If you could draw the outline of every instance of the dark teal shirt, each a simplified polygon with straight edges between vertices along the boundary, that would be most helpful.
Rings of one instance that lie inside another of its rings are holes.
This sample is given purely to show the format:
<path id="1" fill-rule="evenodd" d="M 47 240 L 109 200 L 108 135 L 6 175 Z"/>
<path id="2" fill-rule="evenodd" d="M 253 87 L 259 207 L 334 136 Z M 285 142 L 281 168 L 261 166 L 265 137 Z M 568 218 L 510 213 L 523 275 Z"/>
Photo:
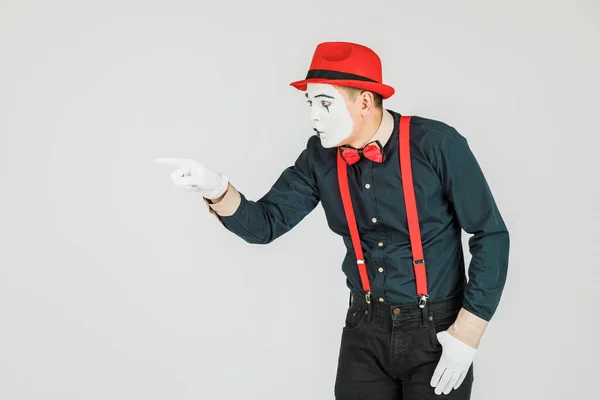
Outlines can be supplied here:
<path id="1" fill-rule="evenodd" d="M 411 119 L 411 152 L 414 186 L 419 218 L 430 300 L 440 299 L 456 295 L 464 295 L 463 307 L 488 322 L 497 309 L 506 280 L 509 254 L 509 234 L 483 173 L 465 138 L 449 125 L 414 115 Z M 384 146 L 384 163 L 376 163 L 364 158 L 348 167 L 349 186 L 374 299 L 396 304 L 418 302 L 399 162 L 398 127 L 400 114 L 388 109 L 394 118 L 393 133 Z M 321 202 L 330 229 L 341 237 L 347 250 L 342 266 L 349 289 L 354 292 L 363 293 L 355 256 L 340 194 L 336 168 L 337 148 L 324 148 L 316 136 L 311 136 L 294 164 L 285 169 L 269 191 L 257 201 L 248 200 L 241 192 L 241 204 L 232 216 L 219 216 L 225 227 L 248 243 L 267 244 L 289 231 Z M 465 263 L 461 240 L 461 228 L 470 233 L 469 246 L 472 257 L 466 278 Z"/>

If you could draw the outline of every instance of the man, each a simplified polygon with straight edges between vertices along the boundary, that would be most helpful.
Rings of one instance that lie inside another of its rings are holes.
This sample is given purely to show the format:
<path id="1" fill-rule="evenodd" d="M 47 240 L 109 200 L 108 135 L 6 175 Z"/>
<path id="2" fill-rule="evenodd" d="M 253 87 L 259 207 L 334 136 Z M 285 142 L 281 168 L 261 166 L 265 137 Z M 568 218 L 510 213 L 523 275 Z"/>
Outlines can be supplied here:
<path id="1" fill-rule="evenodd" d="M 473 360 L 484 332 L 498 305 L 506 279 L 509 248 L 509 235 L 484 176 L 464 137 L 451 127 L 441 122 L 415 116 L 407 117 L 382 107 L 382 101 L 394 94 L 394 89 L 382 83 L 381 60 L 371 49 L 356 43 L 327 42 L 317 45 L 306 79 L 290 84 L 306 93 L 315 132 L 293 165 L 285 169 L 269 191 L 258 201 L 250 201 L 223 176 L 191 160 L 163 159 L 156 161 L 179 167 L 171 176 L 177 187 L 200 191 L 210 210 L 226 228 L 249 243 L 268 244 L 293 228 L 321 202 L 331 230 L 341 236 L 348 250 L 342 265 L 352 297 L 342 334 L 335 388 L 336 399 L 431 399 L 436 398 L 469 399 L 473 380 Z M 461 240 L 461 228 L 474 235 L 468 240 L 472 256 L 467 283 Z"/>

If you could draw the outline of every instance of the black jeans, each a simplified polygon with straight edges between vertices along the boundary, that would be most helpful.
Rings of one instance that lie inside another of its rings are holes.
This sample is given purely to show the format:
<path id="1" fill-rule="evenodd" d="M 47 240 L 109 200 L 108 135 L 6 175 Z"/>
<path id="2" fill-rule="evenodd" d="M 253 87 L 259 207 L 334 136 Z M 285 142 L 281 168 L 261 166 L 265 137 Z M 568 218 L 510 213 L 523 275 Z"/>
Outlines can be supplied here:
<path id="1" fill-rule="evenodd" d="M 417 400 L 440 399 L 465 400 L 470 399 L 473 380 L 473 364 L 459 389 L 454 389 L 447 395 L 436 395 L 430 381 L 442 353 L 442 347 L 437 338 L 436 333 L 446 329 L 454 322 L 462 304 L 462 298 L 451 298 L 428 302 L 424 308 L 419 308 L 418 304 L 398 305 L 377 302 L 375 298 L 369 306 L 362 294 L 353 294 L 342 333 L 341 343 L 335 387 L 335 399 L 340 400 Z"/>

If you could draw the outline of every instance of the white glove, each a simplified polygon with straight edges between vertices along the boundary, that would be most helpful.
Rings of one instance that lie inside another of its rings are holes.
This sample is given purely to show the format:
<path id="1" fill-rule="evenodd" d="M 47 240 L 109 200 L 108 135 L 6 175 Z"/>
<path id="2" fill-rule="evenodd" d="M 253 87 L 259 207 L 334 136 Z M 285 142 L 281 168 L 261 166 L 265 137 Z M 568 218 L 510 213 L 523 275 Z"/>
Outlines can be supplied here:
<path id="1" fill-rule="evenodd" d="M 216 199 L 225 193 L 228 187 L 229 182 L 227 177 L 214 172 L 193 160 L 189 159 L 156 159 L 155 162 L 159 164 L 168 165 L 178 168 L 170 175 L 173 182 L 176 187 L 190 191 L 197 191 L 201 193 L 204 198 L 211 199 Z"/>
<path id="2" fill-rule="evenodd" d="M 443 348 L 441 357 L 435 370 L 430 383 L 435 389 L 435 393 L 438 395 L 442 393 L 447 394 L 453 389 L 457 389 L 462 384 L 471 365 L 474 359 L 477 349 L 470 346 L 453 336 L 446 331 L 437 332 L 437 337 Z"/>

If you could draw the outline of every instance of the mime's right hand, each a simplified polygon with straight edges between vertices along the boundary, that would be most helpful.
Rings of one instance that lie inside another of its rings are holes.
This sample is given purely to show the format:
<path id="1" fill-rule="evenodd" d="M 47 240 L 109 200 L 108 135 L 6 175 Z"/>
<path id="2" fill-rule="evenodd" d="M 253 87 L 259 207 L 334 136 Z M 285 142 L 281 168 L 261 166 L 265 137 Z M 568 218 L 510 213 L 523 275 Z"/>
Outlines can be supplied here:
<path id="1" fill-rule="evenodd" d="M 216 199 L 223 195 L 226 191 L 229 183 L 228 178 L 207 168 L 194 160 L 188 159 L 162 158 L 154 160 L 156 163 L 171 166 L 176 168 L 171 177 L 175 187 L 186 190 L 200 192 L 202 196 L 208 199 Z"/>

